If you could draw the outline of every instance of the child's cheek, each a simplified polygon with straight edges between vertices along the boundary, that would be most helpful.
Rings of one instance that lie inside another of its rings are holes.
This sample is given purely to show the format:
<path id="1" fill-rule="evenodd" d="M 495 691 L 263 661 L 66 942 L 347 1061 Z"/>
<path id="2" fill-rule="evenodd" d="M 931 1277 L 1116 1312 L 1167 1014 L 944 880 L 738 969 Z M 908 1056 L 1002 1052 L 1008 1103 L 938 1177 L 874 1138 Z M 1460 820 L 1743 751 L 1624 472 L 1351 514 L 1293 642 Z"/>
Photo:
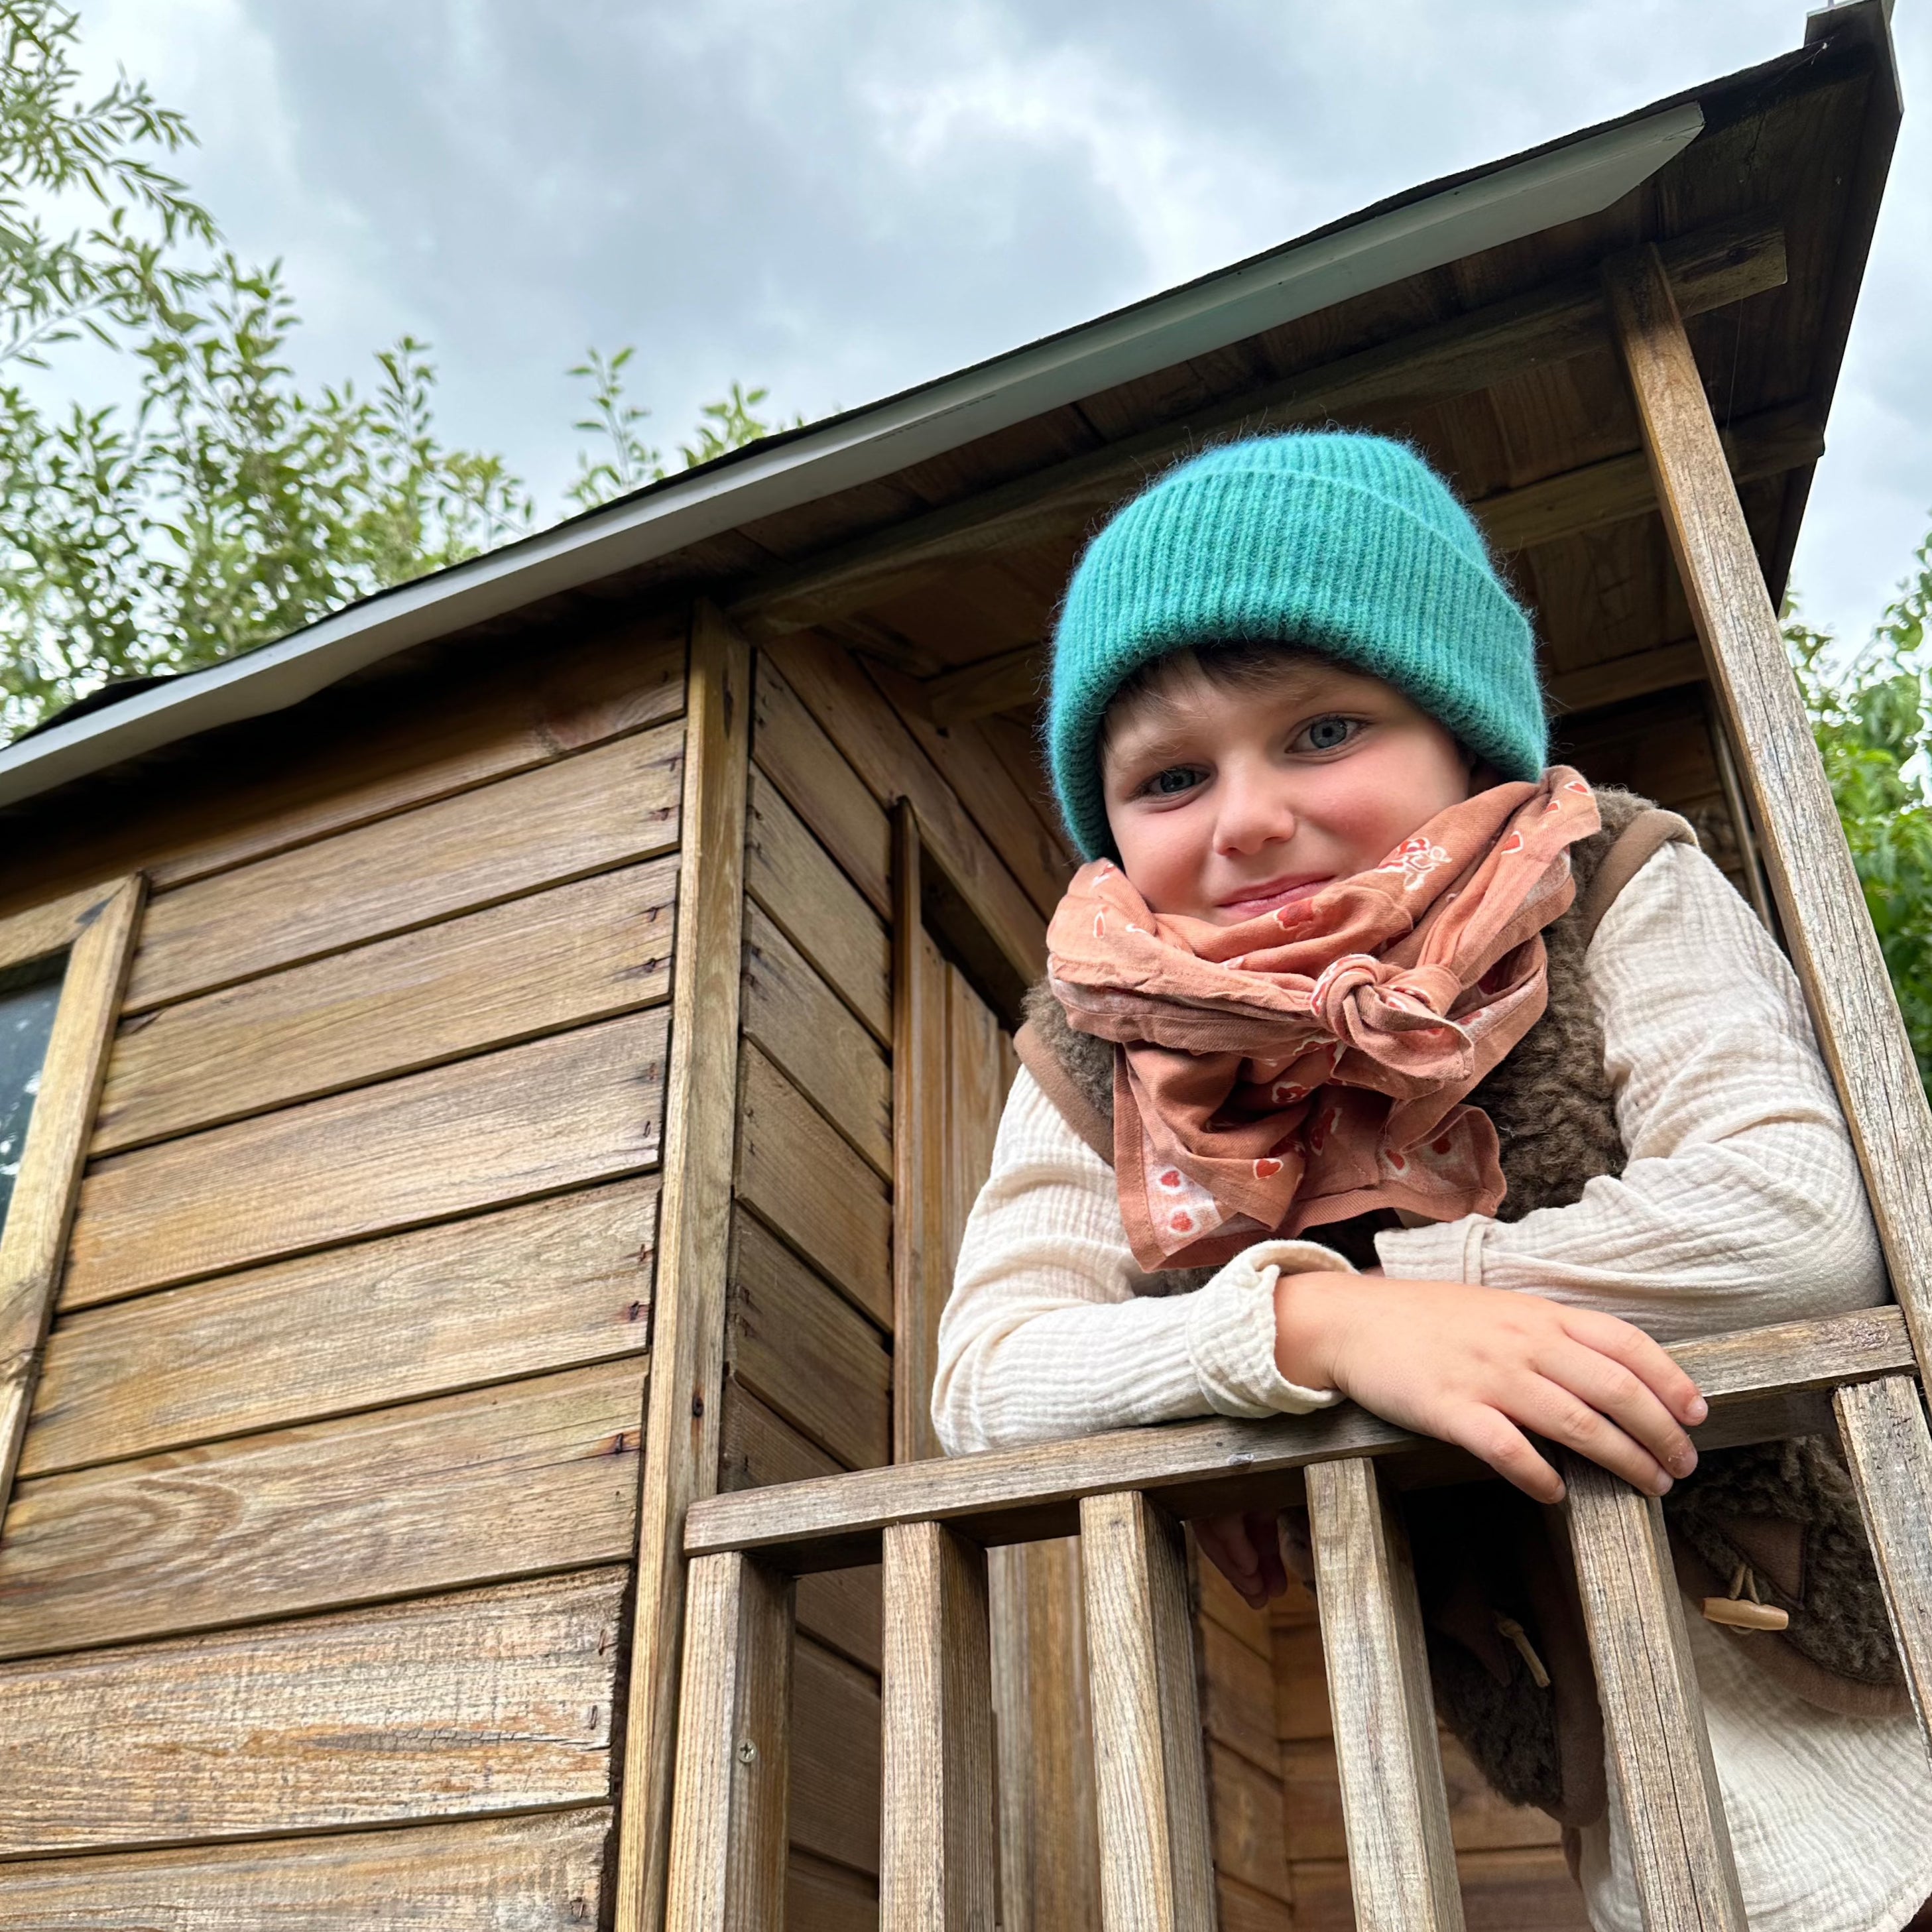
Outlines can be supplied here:
<path id="1" fill-rule="evenodd" d="M 1152 910 L 1162 914 L 1211 917 L 1214 910 L 1206 890 L 1206 877 L 1211 855 L 1211 815 L 1202 810 L 1183 808 L 1156 813 L 1124 814 L 1110 820 L 1126 878 Z"/>

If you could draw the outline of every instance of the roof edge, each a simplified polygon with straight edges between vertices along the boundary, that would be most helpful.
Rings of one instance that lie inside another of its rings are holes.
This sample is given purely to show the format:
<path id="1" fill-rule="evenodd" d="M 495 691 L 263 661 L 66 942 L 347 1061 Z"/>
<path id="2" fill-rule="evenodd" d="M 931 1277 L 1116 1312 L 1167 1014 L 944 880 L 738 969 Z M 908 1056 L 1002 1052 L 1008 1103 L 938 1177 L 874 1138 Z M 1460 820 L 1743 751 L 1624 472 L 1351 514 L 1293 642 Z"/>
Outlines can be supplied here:
<path id="1" fill-rule="evenodd" d="M 1454 178 L 1436 192 L 1382 205 L 1242 263 L 951 376 L 746 451 L 740 458 L 674 476 L 644 492 L 348 607 L 288 636 L 23 739 L 0 751 L 0 808 L 188 737 L 291 706 L 382 658 L 840 490 L 871 481 L 1072 401 L 1448 262 L 1600 211 L 1655 173 L 1699 134 L 1704 119 L 1695 99 L 1685 99 Z"/>

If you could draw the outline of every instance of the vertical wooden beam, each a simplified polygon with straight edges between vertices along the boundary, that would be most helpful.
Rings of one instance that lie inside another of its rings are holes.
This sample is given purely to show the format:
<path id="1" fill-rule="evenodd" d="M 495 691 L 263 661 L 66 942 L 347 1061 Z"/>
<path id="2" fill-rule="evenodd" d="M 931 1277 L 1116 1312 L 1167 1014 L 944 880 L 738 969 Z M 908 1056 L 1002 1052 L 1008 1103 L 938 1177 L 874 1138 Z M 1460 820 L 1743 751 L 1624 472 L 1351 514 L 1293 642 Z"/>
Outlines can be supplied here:
<path id="1" fill-rule="evenodd" d="M 1214 1932 L 1216 1918 L 1203 1750 L 1183 1546 L 1176 1527 L 1144 1495 L 1129 1492 L 1086 1498 L 1080 1508 L 1098 1801 L 1102 1919 L 1106 1932 Z"/>
<path id="2" fill-rule="evenodd" d="M 145 882 L 137 875 L 0 924 L 0 969 L 63 950 L 67 952 L 62 987 L 42 1066 L 40 1084 L 0 1241 L 0 1521 L 2 1524 L 27 1426 L 106 1060 L 139 925 Z"/>
<path id="3" fill-rule="evenodd" d="M 993 1932 L 995 1910 L 992 1718 L 986 1552 L 940 1523 L 922 1522 L 892 1525 L 884 1531 L 882 1704 L 884 1766 L 879 1906 L 881 1932 Z"/>
<path id="4" fill-rule="evenodd" d="M 653 1328 L 616 1870 L 615 1932 L 643 1932 L 661 1923 L 664 1904 L 686 1581 L 682 1529 L 688 1504 L 716 1489 L 736 1100 L 751 696 L 749 647 L 710 604 L 694 610 L 689 655 L 679 882 Z"/>
<path id="5" fill-rule="evenodd" d="M 1591 1462 L 1564 1451 L 1566 1513 L 1605 1726 L 1610 1772 L 1622 1804 L 1646 1932 L 1748 1932 L 1729 1835 L 1714 1772 L 1700 1693 L 1689 1657 L 1683 1612 L 1659 1504 Z"/>
<path id="6" fill-rule="evenodd" d="M 1427 1665 L 1421 1615 L 1406 1535 L 1368 1458 L 1313 1464 L 1307 1472 L 1307 1496 L 1316 1572 L 1316 1600 L 1327 1672 L 1357 1928 L 1362 1932 L 1460 1932 L 1464 1923 Z"/>
<path id="7" fill-rule="evenodd" d="M 1603 272 L 1609 310 L 1636 405 L 1665 525 L 1726 728 L 1742 755 L 1742 773 L 1786 934 L 1852 1128 L 1897 1298 L 1904 1311 L 1922 1374 L 1932 1364 L 1932 1118 L 1748 529 L 1666 274 L 1654 247 L 1612 257 Z"/>
<path id="8" fill-rule="evenodd" d="M 892 892 L 894 1214 L 893 1460 L 926 1460 L 941 1453 L 929 1413 L 938 1324 L 948 1285 L 939 1277 L 945 1255 L 946 1014 L 944 970 L 924 927 L 922 909 L 926 860 L 918 817 L 910 800 L 901 799 L 894 811 Z"/>
<path id="9" fill-rule="evenodd" d="M 788 1856 L 788 1742 L 794 1587 L 791 1579 L 771 1575 L 741 1553 L 700 1556 L 689 1567 L 664 1925 L 668 1932 L 778 1932 L 783 1922 Z"/>
<path id="10" fill-rule="evenodd" d="M 1100 1932 L 1101 1918 L 1093 1743 L 1079 1540 L 1074 1538 L 1000 1546 L 988 1552 L 998 1793 L 1001 1927 L 1004 1932 Z"/>
<path id="11" fill-rule="evenodd" d="M 1833 1399 L 1837 1418 L 1920 1726 L 1932 1743 L 1932 1440 L 1916 1378 L 1900 1375 L 1839 1389 Z"/>

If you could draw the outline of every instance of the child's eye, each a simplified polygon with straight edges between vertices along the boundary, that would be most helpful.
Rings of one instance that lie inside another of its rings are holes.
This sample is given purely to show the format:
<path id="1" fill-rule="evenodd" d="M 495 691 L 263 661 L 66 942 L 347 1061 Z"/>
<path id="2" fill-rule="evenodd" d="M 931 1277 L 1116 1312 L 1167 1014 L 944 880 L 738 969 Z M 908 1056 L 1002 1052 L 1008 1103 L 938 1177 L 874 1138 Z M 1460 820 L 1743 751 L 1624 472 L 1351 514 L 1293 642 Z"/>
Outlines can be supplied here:
<path id="1" fill-rule="evenodd" d="M 1322 752 L 1340 748 L 1360 730 L 1360 721 L 1331 714 L 1312 721 L 1298 734 L 1291 748 Z"/>
<path id="2" fill-rule="evenodd" d="M 1141 788 L 1142 795 L 1159 797 L 1172 797 L 1181 795 L 1198 785 L 1202 775 L 1196 767 L 1175 766 L 1166 769 L 1154 775 Z"/>

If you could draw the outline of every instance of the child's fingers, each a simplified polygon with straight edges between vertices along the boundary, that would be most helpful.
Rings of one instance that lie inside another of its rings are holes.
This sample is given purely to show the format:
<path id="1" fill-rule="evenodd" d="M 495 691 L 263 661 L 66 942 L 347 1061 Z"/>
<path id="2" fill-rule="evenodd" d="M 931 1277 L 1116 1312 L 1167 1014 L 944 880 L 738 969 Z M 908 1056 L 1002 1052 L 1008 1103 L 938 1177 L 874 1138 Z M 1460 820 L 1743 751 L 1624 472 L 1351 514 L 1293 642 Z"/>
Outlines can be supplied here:
<path id="1" fill-rule="evenodd" d="M 1513 1391 L 1505 1406 L 1511 1419 L 1546 1439 L 1580 1453 L 1647 1493 L 1660 1496 L 1670 1488 L 1672 1478 L 1649 1450 L 1583 1398 L 1559 1382 L 1537 1374 L 1520 1390 Z"/>
<path id="2" fill-rule="evenodd" d="M 1640 1378 L 1680 1423 L 1691 1426 L 1700 1425 L 1708 1415 L 1708 1406 L 1691 1378 L 1654 1339 L 1633 1324 L 1598 1311 L 1565 1309 L 1563 1327 L 1575 1340 L 1619 1363 Z"/>
<path id="3" fill-rule="evenodd" d="M 1244 1517 L 1238 1514 L 1196 1520 L 1192 1526 L 1198 1549 L 1253 1608 L 1263 1608 L 1268 1600 L 1258 1556 Z"/>
<path id="4" fill-rule="evenodd" d="M 1454 1414 L 1432 1432 L 1478 1457 L 1537 1502 L 1552 1504 L 1562 1501 L 1564 1487 L 1557 1472 L 1532 1445 L 1521 1429 L 1507 1415 L 1492 1408 L 1475 1406 Z"/>
<path id="5" fill-rule="evenodd" d="M 1696 1453 L 1690 1439 L 1663 1400 L 1634 1370 L 1594 1348 L 1566 1338 L 1540 1352 L 1533 1366 L 1546 1378 L 1565 1388 L 1617 1425 L 1674 1478 L 1685 1476 L 1696 1466 Z"/>

